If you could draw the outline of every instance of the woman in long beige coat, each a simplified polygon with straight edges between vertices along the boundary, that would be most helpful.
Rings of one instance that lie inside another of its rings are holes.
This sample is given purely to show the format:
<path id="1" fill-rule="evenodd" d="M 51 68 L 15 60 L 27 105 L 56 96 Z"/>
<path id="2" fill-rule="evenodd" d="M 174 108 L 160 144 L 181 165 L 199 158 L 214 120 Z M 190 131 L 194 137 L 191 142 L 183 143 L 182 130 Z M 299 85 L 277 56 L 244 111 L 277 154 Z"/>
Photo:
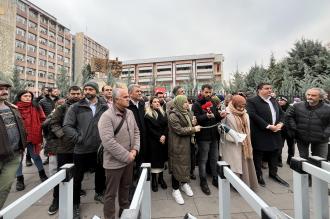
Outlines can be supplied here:
<path id="1" fill-rule="evenodd" d="M 200 126 L 196 126 L 196 121 L 192 119 L 192 115 L 189 110 L 189 104 L 186 96 L 182 95 L 177 95 L 174 100 L 174 107 L 169 113 L 168 121 L 169 123 L 169 170 L 172 175 L 172 186 L 173 190 L 172 195 L 175 200 L 178 204 L 185 204 L 181 194 L 179 188 L 189 196 L 193 196 L 193 193 L 189 185 L 190 177 L 190 170 L 191 166 L 190 157 L 190 150 L 191 146 L 194 142 L 194 133 L 200 131 Z"/>
<path id="2" fill-rule="evenodd" d="M 222 159 L 227 162 L 230 166 L 231 170 L 235 173 L 252 189 L 256 189 L 258 186 L 257 178 L 253 161 L 253 157 L 251 141 L 250 134 L 250 126 L 249 117 L 245 109 L 246 103 L 245 98 L 239 95 L 233 96 L 231 101 L 226 109 L 227 115 L 224 121 L 226 125 L 237 132 L 246 134 L 247 136 L 245 140 L 241 143 L 236 144 L 234 140 L 227 134 L 224 135 L 224 142 L 222 145 Z"/>

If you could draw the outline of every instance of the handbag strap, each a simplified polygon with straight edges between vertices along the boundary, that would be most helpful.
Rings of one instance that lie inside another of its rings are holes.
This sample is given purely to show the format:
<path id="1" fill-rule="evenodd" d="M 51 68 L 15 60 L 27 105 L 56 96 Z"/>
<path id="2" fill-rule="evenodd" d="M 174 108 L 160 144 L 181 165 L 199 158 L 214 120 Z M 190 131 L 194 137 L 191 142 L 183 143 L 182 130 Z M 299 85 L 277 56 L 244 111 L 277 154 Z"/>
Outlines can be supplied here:
<path id="1" fill-rule="evenodd" d="M 125 110 L 121 120 L 119 124 L 116 129 L 115 128 L 114 135 L 115 135 L 119 132 L 123 124 L 126 117 L 126 114 L 127 110 Z"/>

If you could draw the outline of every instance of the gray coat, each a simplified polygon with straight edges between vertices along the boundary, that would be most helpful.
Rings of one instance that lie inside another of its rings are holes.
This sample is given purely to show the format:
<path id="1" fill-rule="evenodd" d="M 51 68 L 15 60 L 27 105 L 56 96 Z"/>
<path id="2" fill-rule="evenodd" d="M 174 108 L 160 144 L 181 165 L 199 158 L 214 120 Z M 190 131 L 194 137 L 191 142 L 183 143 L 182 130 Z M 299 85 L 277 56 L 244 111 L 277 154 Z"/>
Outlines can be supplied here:
<path id="1" fill-rule="evenodd" d="M 83 154 L 96 152 L 101 142 L 97 126 L 99 120 L 102 114 L 108 109 L 108 105 L 98 98 L 98 102 L 96 106 L 96 111 L 93 117 L 92 111 L 86 99 L 84 99 L 70 106 L 68 110 L 64 120 L 63 129 L 65 136 L 75 145 L 74 149 L 74 153 L 79 154 Z"/>
<path id="2" fill-rule="evenodd" d="M 185 118 L 179 111 L 174 108 L 174 109 L 169 112 L 169 116 L 168 120 L 169 124 L 169 140 L 168 144 L 169 152 L 168 151 L 169 159 L 169 171 L 174 175 L 175 179 L 181 182 L 190 182 L 190 174 L 191 164 L 190 159 L 191 136 L 196 130 L 192 127 L 188 127 L 188 122 Z M 192 115 L 189 111 L 189 116 L 192 121 Z"/>

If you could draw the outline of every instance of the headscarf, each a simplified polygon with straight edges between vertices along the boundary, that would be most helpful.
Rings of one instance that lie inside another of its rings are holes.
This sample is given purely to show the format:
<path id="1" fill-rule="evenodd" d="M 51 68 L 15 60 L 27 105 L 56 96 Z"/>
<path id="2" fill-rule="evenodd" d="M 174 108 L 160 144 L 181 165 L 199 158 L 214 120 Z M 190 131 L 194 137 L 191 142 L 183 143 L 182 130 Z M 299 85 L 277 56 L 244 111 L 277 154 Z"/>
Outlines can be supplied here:
<path id="1" fill-rule="evenodd" d="M 183 108 L 183 104 L 188 101 L 187 97 L 184 95 L 177 95 L 174 100 L 174 106 L 178 111 L 184 115 L 187 115 L 188 113 L 188 111 L 187 110 Z"/>
<path id="2" fill-rule="evenodd" d="M 248 115 L 245 109 L 242 111 L 237 110 L 236 106 L 246 103 L 246 99 L 243 97 L 239 95 L 234 95 L 231 101 L 228 106 L 231 112 L 234 117 L 236 124 L 238 130 L 237 131 L 241 133 L 247 134 L 247 136 L 243 142 L 242 143 L 242 148 L 243 154 L 245 159 L 250 158 L 248 159 L 252 159 L 252 147 L 250 135 L 250 129 L 248 121 L 249 120 Z"/>

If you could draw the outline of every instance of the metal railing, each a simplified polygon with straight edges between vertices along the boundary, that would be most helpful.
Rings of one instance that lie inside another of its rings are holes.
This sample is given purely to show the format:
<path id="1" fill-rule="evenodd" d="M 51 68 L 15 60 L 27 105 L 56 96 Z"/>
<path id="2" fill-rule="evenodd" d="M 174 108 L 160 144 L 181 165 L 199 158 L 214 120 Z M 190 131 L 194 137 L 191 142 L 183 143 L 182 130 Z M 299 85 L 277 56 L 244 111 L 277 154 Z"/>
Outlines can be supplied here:
<path id="1" fill-rule="evenodd" d="M 302 158 L 294 157 L 291 160 L 290 166 L 293 171 L 294 207 L 295 219 L 306 219 L 310 218 L 309 197 L 309 179 L 308 174 L 311 174 L 312 178 L 312 192 L 313 214 L 314 212 L 313 218 L 318 219 L 329 218 L 329 214 L 328 187 L 328 183 L 330 183 L 330 164 L 326 160 L 326 159 L 314 156 L 310 156 L 307 160 Z"/>
<path id="2" fill-rule="evenodd" d="M 151 217 L 151 205 L 150 176 L 151 164 L 149 163 L 143 163 L 141 166 L 142 170 L 133 198 L 129 209 L 125 209 L 122 214 L 120 218 L 123 219 L 150 219 Z"/>
<path id="3" fill-rule="evenodd" d="M 73 209 L 73 172 L 74 164 L 66 164 L 61 167 L 61 170 L 52 176 L 12 203 L 0 211 L 0 219 L 11 219 L 15 218 L 36 202 L 45 195 L 52 189 L 59 184 L 59 219 L 72 219 Z"/>
<path id="4" fill-rule="evenodd" d="M 247 202 L 256 213 L 263 219 L 280 219 L 291 218 L 283 212 L 274 207 L 271 207 L 264 201 L 253 191 L 233 172 L 231 170 L 229 165 L 224 161 L 219 161 L 217 168 L 218 172 L 219 192 L 219 219 L 231 219 L 230 188 L 231 184 L 237 191 Z"/>

